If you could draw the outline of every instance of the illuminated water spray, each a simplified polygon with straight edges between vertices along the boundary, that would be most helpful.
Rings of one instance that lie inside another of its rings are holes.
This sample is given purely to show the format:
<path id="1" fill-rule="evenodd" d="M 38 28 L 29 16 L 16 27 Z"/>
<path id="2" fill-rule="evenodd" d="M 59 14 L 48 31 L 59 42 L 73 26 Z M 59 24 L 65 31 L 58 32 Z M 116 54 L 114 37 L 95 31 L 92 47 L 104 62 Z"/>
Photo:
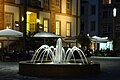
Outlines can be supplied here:
<path id="1" fill-rule="evenodd" d="M 38 63 L 44 63 L 44 61 L 49 61 L 54 64 L 59 64 L 70 63 L 72 59 L 72 63 L 74 63 L 78 62 L 84 64 L 88 64 L 88 61 L 82 50 L 78 48 L 75 46 L 71 47 L 73 48 L 68 48 L 65 52 L 65 50 L 62 46 L 62 42 L 61 38 L 59 38 L 56 43 L 56 48 L 55 48 L 52 46 L 49 47 L 48 45 L 43 45 L 39 48 L 37 49 L 31 60 L 32 63 L 40 62 Z M 77 58 L 76 60 L 75 55 L 77 52 L 79 59 Z"/>

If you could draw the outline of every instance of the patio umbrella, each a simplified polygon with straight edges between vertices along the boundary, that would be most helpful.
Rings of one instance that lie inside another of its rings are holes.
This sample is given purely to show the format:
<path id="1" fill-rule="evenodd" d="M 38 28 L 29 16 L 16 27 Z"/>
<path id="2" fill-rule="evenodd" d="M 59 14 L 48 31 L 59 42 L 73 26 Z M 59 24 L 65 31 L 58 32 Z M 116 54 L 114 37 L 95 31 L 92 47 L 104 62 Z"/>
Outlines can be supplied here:
<path id="1" fill-rule="evenodd" d="M 45 42 L 45 38 L 61 38 L 63 36 L 56 35 L 52 33 L 48 32 L 38 32 L 40 33 L 36 33 L 33 37 L 42 38 L 44 38 L 44 44 Z"/>
<path id="2" fill-rule="evenodd" d="M 62 37 L 49 32 L 38 32 L 40 33 L 36 33 L 33 37 L 37 37 L 46 38 L 58 38 Z"/>
<path id="3" fill-rule="evenodd" d="M 0 30 L 0 37 L 23 37 L 23 33 L 15 30 L 9 29 L 3 29 L 5 30 Z"/>
<path id="4" fill-rule="evenodd" d="M 3 29 L 5 30 L 0 30 L 0 37 L 6 37 L 8 42 L 8 45 L 9 43 L 9 41 L 11 37 L 23 37 L 23 33 L 15 30 L 9 29 Z M 9 50 L 9 45 L 8 46 L 8 52 Z"/>

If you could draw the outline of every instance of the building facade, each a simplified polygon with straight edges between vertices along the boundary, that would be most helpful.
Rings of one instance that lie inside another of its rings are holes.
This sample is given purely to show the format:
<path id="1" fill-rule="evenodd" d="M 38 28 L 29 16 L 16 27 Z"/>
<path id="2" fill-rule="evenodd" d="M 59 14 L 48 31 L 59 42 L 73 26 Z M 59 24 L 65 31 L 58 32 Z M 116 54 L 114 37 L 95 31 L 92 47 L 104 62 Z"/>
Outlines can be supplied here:
<path id="1" fill-rule="evenodd" d="M 101 0 L 100 10 L 102 13 L 100 16 L 100 31 L 99 32 L 100 36 L 108 36 L 110 40 L 111 40 L 115 41 L 113 43 L 113 48 L 114 50 L 118 50 L 120 48 L 119 44 L 120 46 L 120 41 L 119 43 L 120 38 L 119 33 L 120 35 L 120 8 L 119 4 L 120 6 L 120 1 L 118 0 Z"/>
<path id="2" fill-rule="evenodd" d="M 35 0 L 37 1 L 31 0 L 26 0 L 28 4 L 27 5 L 27 24 L 26 29 L 27 27 L 27 32 L 35 32 L 39 28 L 43 28 L 42 30 L 47 32 L 51 32 L 61 36 L 65 37 L 76 36 L 76 29 L 77 31 L 79 35 L 80 29 L 80 24 L 79 22 L 78 25 L 77 29 L 76 28 L 76 20 L 77 16 L 79 21 L 80 21 L 80 9 L 77 10 L 76 6 L 77 0 Z M 24 20 L 23 12 L 24 8 L 23 6 L 24 2 L 24 0 L 1 0 L 1 2 L 0 2 L 2 7 L 1 8 L 1 14 L 2 16 L 1 16 L 2 26 L 0 28 L 3 29 L 7 27 L 14 29 L 18 28 L 22 30 L 22 21 Z M 19 23 L 21 26 L 17 27 L 16 25 L 15 27 L 15 23 Z M 80 8 L 80 0 L 78 0 L 78 7 Z M 38 27 L 36 25 L 38 22 L 40 26 Z M 76 17 L 76 12 L 78 12 L 78 14 Z M 3 26 L 4 24 L 4 28 Z"/>
<path id="3" fill-rule="evenodd" d="M 112 19 L 113 15 L 113 10 L 111 9 L 113 9 L 112 5 L 112 1 L 110 0 L 101 0 L 100 11 L 101 11 L 100 20 L 100 26 L 101 24 L 99 32 L 100 36 L 105 36 L 112 37 L 112 36 L 113 31 L 112 33 L 113 28 L 113 17 Z"/>
<path id="4" fill-rule="evenodd" d="M 80 10 L 81 14 L 81 31 L 80 29 L 81 33 L 87 34 L 85 35 L 89 34 L 89 36 L 93 38 L 93 40 L 92 38 L 93 44 L 93 48 L 91 49 L 96 50 L 96 49 L 99 50 L 103 50 L 101 49 L 105 50 L 108 49 L 112 50 L 113 49 L 112 42 L 108 40 L 109 41 L 102 41 L 103 36 L 106 39 L 111 38 L 112 40 L 113 31 L 113 27 L 111 26 L 115 25 L 113 23 L 113 19 L 112 14 L 113 4 L 111 3 L 114 3 L 110 0 L 81 0 L 81 12 Z M 94 38 L 92 37 L 99 37 L 99 40 L 96 39 L 98 38 Z M 101 37 L 101 41 L 100 39 Z"/>
<path id="5" fill-rule="evenodd" d="M 1 24 L 0 25 L 0 29 L 3 29 L 7 27 L 14 29 L 18 29 L 19 31 L 19 28 L 17 27 L 15 27 L 15 22 L 18 22 L 19 20 L 19 14 L 20 16 L 19 11 L 19 4 L 18 6 L 19 2 L 20 1 L 14 0 L 0 0 L 0 7 L 1 5 L 0 9 L 1 7 L 0 12 L 0 20 L 1 18 L 0 22 Z"/>
<path id="6" fill-rule="evenodd" d="M 26 32 L 27 36 L 30 33 L 35 33 L 41 31 L 50 32 L 63 37 L 71 37 L 79 35 L 80 31 L 80 0 L 0 0 L 0 19 L 0 28 L 1 30 L 7 28 L 15 29 L 16 30 L 24 32 L 22 33 Z M 26 7 L 26 19 L 25 18 L 25 13 L 24 11 Z M 26 25 L 25 27 L 24 23 L 24 20 L 26 20 Z M 25 8 L 24 3 L 27 3 Z M 25 30 L 27 31 L 24 31 Z"/>
<path id="7" fill-rule="evenodd" d="M 101 10 L 102 14 L 100 15 L 101 17 L 100 22 L 101 20 L 101 29 L 100 33 L 101 31 L 100 35 L 103 36 L 107 36 L 111 38 L 115 35 L 115 36 L 119 37 L 120 31 L 120 21 L 119 23 L 120 17 L 120 8 L 119 4 L 120 6 L 120 1 L 118 0 L 100 0 L 102 1 L 101 4 Z M 114 7 L 116 10 L 116 16 L 113 16 L 113 11 Z"/>
<path id="8" fill-rule="evenodd" d="M 80 10 L 81 14 L 81 32 L 87 34 L 89 34 L 91 36 L 95 35 L 99 35 L 99 30 L 98 32 L 99 28 L 99 0 L 81 0 L 81 12 Z"/>
<path id="9" fill-rule="evenodd" d="M 30 3 L 27 4 L 31 4 L 27 7 L 27 32 L 34 32 L 42 30 L 43 31 L 55 33 L 57 35 L 64 36 L 62 37 L 67 37 L 76 36 L 76 30 L 77 30 L 78 34 L 77 32 L 78 35 L 80 31 L 80 25 L 81 24 L 77 23 L 78 25 L 76 29 L 76 20 L 77 17 L 79 21 L 78 22 L 80 21 L 80 15 L 75 16 L 77 11 L 79 15 L 80 14 L 80 10 L 78 10 L 76 11 L 77 8 L 76 7 L 77 0 L 37 0 L 37 1 L 35 4 L 35 1 L 34 0 L 30 0 Z M 37 2 L 41 4 L 37 4 L 41 7 L 37 7 L 35 8 Z M 39 25 L 40 26 L 36 26 L 37 22 Z M 78 4 L 78 8 L 80 5 L 81 4 Z M 78 0 L 78 3 L 80 3 L 79 1 L 81 0 Z M 34 3 L 35 5 L 33 5 Z M 21 13 L 22 15 L 22 12 Z M 21 17 L 22 19 L 22 16 Z"/>

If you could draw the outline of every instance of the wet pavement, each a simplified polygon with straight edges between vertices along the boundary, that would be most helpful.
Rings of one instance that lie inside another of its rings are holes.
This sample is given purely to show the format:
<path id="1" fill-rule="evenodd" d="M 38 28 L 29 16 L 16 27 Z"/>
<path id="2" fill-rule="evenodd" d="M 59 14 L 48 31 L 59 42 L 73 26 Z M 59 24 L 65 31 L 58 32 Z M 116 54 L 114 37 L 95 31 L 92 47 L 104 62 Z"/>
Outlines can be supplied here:
<path id="1" fill-rule="evenodd" d="M 71 77 L 73 76 L 67 77 L 35 77 L 27 76 L 19 75 L 18 73 L 19 67 L 19 63 L 17 62 L 4 62 L 0 61 L 0 80 L 120 80 L 120 57 L 93 57 L 89 59 L 96 62 L 99 62 L 100 63 L 101 71 L 99 74 L 93 75 L 88 75 L 76 77 Z"/>

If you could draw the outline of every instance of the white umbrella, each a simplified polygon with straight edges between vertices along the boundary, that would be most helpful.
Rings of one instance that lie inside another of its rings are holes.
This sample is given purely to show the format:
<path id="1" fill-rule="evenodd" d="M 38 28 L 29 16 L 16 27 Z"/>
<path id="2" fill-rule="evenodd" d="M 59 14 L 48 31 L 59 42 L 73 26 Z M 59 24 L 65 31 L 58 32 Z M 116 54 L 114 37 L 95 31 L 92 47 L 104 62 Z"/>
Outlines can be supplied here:
<path id="1" fill-rule="evenodd" d="M 56 35 L 52 33 L 48 32 L 38 32 L 40 33 L 36 33 L 33 37 L 42 38 L 44 38 L 44 44 L 45 42 L 45 38 L 59 38 L 63 36 Z"/>
<path id="2" fill-rule="evenodd" d="M 8 40 L 12 37 L 23 37 L 23 33 L 15 30 L 9 29 L 3 29 L 5 30 L 0 30 L 0 37 L 7 37 L 8 42 L 10 41 Z M 9 50 L 9 45 L 8 47 L 8 52 Z"/>
<path id="3" fill-rule="evenodd" d="M 97 43 L 105 43 L 109 41 L 106 37 L 100 38 L 102 37 L 94 36 L 93 35 L 92 40 L 95 41 Z"/>
<path id="4" fill-rule="evenodd" d="M 23 33 L 15 30 L 9 29 L 3 29 L 5 30 L 0 30 L 0 37 L 23 37 Z"/>
<path id="5" fill-rule="evenodd" d="M 50 37 L 48 38 L 58 38 L 62 37 L 49 32 L 38 32 L 40 33 L 36 33 L 33 37 L 37 37 L 46 38 Z"/>

